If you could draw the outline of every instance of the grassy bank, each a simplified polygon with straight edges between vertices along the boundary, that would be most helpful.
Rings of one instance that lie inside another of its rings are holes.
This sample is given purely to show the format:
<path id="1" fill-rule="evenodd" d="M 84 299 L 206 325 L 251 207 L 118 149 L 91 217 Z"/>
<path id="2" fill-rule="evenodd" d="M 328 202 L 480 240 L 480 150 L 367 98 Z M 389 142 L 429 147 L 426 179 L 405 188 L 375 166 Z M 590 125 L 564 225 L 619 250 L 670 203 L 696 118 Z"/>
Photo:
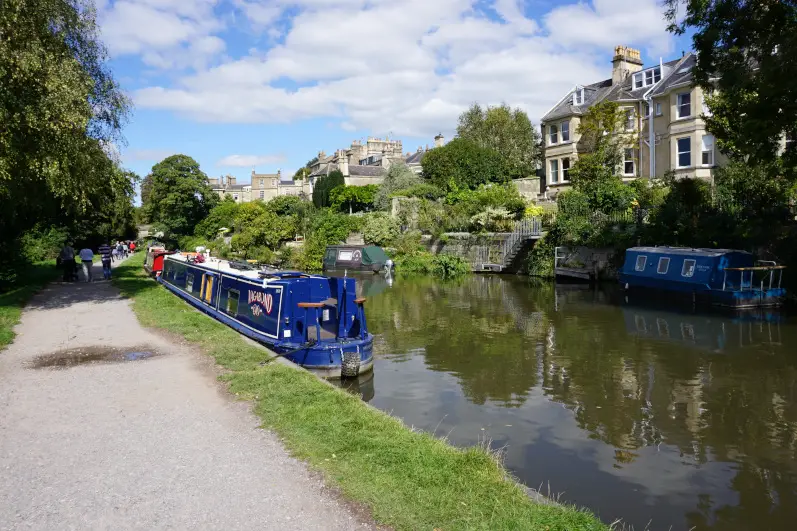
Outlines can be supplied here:
<path id="1" fill-rule="evenodd" d="M 376 520 L 397 529 L 416 530 L 491 529 L 578 530 L 609 529 L 591 514 L 574 508 L 533 503 L 517 484 L 507 480 L 505 471 L 488 452 L 477 448 L 457 449 L 427 434 L 410 430 L 398 420 L 369 407 L 356 397 L 322 382 L 308 373 L 276 363 L 260 366 L 265 351 L 244 341 L 236 332 L 198 312 L 140 273 L 144 253 L 131 258 L 115 270 L 115 283 L 133 302 L 134 310 L 143 325 L 158 327 L 180 335 L 199 346 L 229 371 L 224 377 L 233 392 L 254 402 L 256 414 L 262 418 L 264 425 L 278 433 L 293 454 L 307 461 L 348 497 L 369 507 Z"/>
<path id="2" fill-rule="evenodd" d="M 32 296 L 47 284 L 60 276 L 61 271 L 55 267 L 55 261 L 49 261 L 32 265 L 22 270 L 9 291 L 0 293 L 0 351 L 12 342 L 15 336 L 13 328 L 19 321 L 23 307 Z"/>

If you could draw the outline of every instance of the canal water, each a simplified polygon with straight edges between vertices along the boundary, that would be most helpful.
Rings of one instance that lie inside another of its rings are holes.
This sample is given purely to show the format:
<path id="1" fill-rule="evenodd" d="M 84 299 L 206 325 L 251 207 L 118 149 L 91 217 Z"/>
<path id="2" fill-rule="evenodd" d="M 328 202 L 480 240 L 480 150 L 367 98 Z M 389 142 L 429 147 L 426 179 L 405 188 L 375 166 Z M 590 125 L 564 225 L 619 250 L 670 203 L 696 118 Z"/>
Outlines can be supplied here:
<path id="1" fill-rule="evenodd" d="M 358 279 L 367 305 L 368 324 L 375 337 L 375 370 L 372 378 L 347 384 L 373 405 L 403 419 L 405 423 L 436 434 L 461 447 L 487 442 L 494 448 L 503 448 L 505 465 L 523 484 L 592 510 L 607 524 L 619 518 L 639 530 L 794 530 L 797 514 L 797 321 L 775 313 L 744 316 L 704 313 L 662 305 L 630 305 L 619 290 L 530 283 L 528 279 L 503 276 L 475 276 L 445 284 L 429 279 L 397 279 L 390 285 L 377 275 Z"/>

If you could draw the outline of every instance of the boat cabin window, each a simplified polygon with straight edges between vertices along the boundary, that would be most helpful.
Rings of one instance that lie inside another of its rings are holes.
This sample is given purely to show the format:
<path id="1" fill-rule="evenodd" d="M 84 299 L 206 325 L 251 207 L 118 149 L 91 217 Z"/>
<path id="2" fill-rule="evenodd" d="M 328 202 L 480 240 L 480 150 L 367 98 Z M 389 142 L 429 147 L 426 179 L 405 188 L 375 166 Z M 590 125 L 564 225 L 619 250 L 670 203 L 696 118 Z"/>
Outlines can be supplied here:
<path id="1" fill-rule="evenodd" d="M 340 250 L 338 253 L 338 260 L 345 261 L 352 261 L 353 257 L 353 251 L 351 250 Z"/>
<path id="2" fill-rule="evenodd" d="M 188 273 L 186 277 L 186 285 L 185 289 L 189 292 L 193 292 L 194 273 Z"/>
<path id="3" fill-rule="evenodd" d="M 659 260 L 658 264 L 657 273 L 662 274 L 666 274 L 668 271 L 670 261 L 670 257 L 661 257 Z"/>
<path id="4" fill-rule="evenodd" d="M 226 309 L 226 313 L 234 316 L 238 314 L 239 292 L 235 290 L 228 290 L 227 299 Z"/>
<path id="5" fill-rule="evenodd" d="M 686 259 L 683 264 L 682 271 L 682 277 L 692 277 L 694 273 L 696 261 L 693 259 Z"/>
<path id="6" fill-rule="evenodd" d="M 646 256 L 640 255 L 641 256 L 637 256 L 635 268 L 636 271 L 644 271 L 644 270 L 646 263 Z"/>

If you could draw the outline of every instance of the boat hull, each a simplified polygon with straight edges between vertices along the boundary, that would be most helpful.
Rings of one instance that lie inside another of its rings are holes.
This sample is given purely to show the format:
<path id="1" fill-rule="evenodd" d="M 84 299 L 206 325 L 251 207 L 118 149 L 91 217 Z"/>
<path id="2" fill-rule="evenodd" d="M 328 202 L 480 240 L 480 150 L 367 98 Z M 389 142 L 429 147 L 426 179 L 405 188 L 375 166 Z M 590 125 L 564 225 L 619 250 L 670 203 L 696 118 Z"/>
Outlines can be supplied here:
<path id="1" fill-rule="evenodd" d="M 195 308 L 244 335 L 266 346 L 277 354 L 306 369 L 322 377 L 333 379 L 345 377 L 353 377 L 371 371 L 373 367 L 373 336 L 366 332 L 363 337 L 345 338 L 333 341 L 325 340 L 313 342 L 279 339 L 260 331 L 221 311 L 217 307 L 189 294 L 178 286 L 169 283 L 165 277 L 161 275 L 156 280 L 171 292 L 190 304 Z"/>

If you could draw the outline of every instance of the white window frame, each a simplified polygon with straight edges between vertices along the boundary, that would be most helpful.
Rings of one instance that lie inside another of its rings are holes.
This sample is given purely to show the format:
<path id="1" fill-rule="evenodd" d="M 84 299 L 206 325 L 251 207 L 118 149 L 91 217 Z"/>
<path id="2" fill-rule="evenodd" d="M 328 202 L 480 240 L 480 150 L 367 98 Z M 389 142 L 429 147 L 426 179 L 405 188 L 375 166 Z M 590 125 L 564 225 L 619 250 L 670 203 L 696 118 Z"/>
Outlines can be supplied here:
<path id="1" fill-rule="evenodd" d="M 559 128 L 561 143 L 568 142 L 570 141 L 569 121 L 565 121 L 560 123 Z"/>
<path id="2" fill-rule="evenodd" d="M 625 115 L 624 126 L 625 131 L 635 131 L 635 114 L 633 109 L 625 109 L 624 111 Z"/>
<path id="3" fill-rule="evenodd" d="M 681 137 L 676 139 L 676 168 L 680 169 L 692 167 L 691 146 L 691 137 Z M 680 141 L 685 139 L 688 143 L 689 147 L 689 151 L 680 151 Z M 689 154 L 689 164 L 685 165 L 681 165 L 681 155 L 687 153 Z"/>
<path id="4" fill-rule="evenodd" d="M 550 124 L 549 127 L 549 136 L 548 134 L 549 145 L 554 145 L 558 144 L 559 135 L 558 128 L 557 124 Z"/>
<path id="5" fill-rule="evenodd" d="M 663 275 L 667 274 L 669 267 L 671 259 L 668 257 L 660 257 L 658 262 L 657 269 L 657 274 L 661 274 Z M 662 269 L 663 264 L 664 265 L 663 272 Z"/>
<path id="6" fill-rule="evenodd" d="M 623 175 L 627 177 L 632 177 L 636 175 L 636 165 L 634 149 L 632 148 L 624 148 L 623 153 Z M 631 165 L 631 171 L 630 174 L 627 170 L 629 162 Z M 630 158 L 628 157 L 630 152 Z"/>
<path id="7" fill-rule="evenodd" d="M 676 96 L 676 115 L 677 119 L 682 119 L 687 118 L 692 116 L 692 103 L 691 92 L 687 92 L 683 93 L 678 93 Z M 688 114 L 682 114 L 682 107 L 686 107 L 684 106 L 688 106 Z M 689 101 L 683 104 L 682 99 L 687 97 Z"/>
<path id="8" fill-rule="evenodd" d="M 573 105 L 579 106 L 584 104 L 584 89 L 580 87 L 579 87 L 574 91 L 573 98 Z"/>
<path id="9" fill-rule="evenodd" d="M 635 271 L 639 272 L 644 271 L 644 270 L 646 266 L 647 256 L 645 255 L 638 255 L 636 259 L 635 267 Z"/>
<path id="10" fill-rule="evenodd" d="M 683 263 L 682 268 L 681 276 L 686 278 L 690 278 L 694 276 L 695 269 L 696 269 L 696 259 L 685 259 Z M 690 266 L 689 274 L 687 274 L 687 264 L 691 265 Z"/>
<path id="11" fill-rule="evenodd" d="M 663 115 L 662 104 L 661 102 L 656 102 L 655 105 L 655 115 L 657 116 L 661 116 Z"/>
<path id="12" fill-rule="evenodd" d="M 566 182 L 570 182 L 569 173 L 571 167 L 570 162 L 570 157 L 563 157 L 561 160 L 560 170 L 561 172 L 561 181 L 562 183 Z M 567 161 L 567 168 L 565 168 L 565 161 Z"/>
<path id="13" fill-rule="evenodd" d="M 661 69 L 659 65 L 633 74 L 632 81 L 632 89 L 634 90 L 656 84 L 661 80 Z"/>
<path id="14" fill-rule="evenodd" d="M 264 200 L 265 198 L 265 190 L 260 190 L 259 195 L 261 200 Z"/>
<path id="15" fill-rule="evenodd" d="M 549 179 L 551 184 L 559 184 L 559 159 L 553 159 L 549 161 Z"/>
<path id="16" fill-rule="evenodd" d="M 702 135 L 701 144 L 701 165 L 705 167 L 713 167 L 715 164 L 715 139 L 713 135 L 709 134 Z M 710 149 L 706 149 L 706 141 L 707 137 L 711 139 Z M 708 162 L 706 162 L 706 155 L 708 155 Z"/>

